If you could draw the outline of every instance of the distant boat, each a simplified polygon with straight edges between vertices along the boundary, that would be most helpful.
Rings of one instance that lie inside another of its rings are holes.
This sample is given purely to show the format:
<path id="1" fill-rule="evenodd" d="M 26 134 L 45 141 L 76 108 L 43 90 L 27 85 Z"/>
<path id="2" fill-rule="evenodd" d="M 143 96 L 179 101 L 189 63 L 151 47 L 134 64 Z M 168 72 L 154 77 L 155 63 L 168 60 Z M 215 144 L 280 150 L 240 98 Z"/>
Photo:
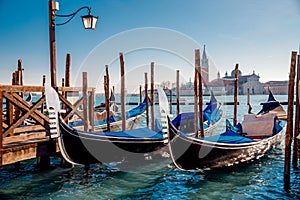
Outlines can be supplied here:
<path id="1" fill-rule="evenodd" d="M 200 170 L 230 166 L 260 158 L 280 141 L 282 137 L 285 125 L 283 121 L 279 120 L 276 116 L 276 112 L 269 110 L 261 115 L 255 116 L 257 115 L 251 114 L 245 115 L 244 121 L 243 121 L 241 126 L 233 127 L 227 120 L 227 129 L 224 133 L 217 135 L 201 138 L 196 138 L 188 135 L 178 130 L 169 120 L 168 123 L 168 137 L 170 141 L 168 145 L 172 160 L 176 167 L 182 170 Z"/>

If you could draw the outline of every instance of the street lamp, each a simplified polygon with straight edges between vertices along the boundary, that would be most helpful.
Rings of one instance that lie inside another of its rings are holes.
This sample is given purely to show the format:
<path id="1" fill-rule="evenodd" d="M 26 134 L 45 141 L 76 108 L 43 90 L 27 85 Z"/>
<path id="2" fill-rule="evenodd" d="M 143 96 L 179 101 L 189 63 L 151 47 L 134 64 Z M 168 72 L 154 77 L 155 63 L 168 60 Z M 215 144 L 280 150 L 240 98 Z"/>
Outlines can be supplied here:
<path id="1" fill-rule="evenodd" d="M 55 31 L 55 26 L 58 26 L 66 24 L 73 19 L 74 16 L 80 11 L 84 9 L 88 9 L 88 15 L 82 16 L 81 16 L 83 24 L 85 29 L 89 29 L 93 30 L 96 28 L 96 24 L 98 19 L 98 17 L 90 14 L 91 8 L 86 6 L 79 8 L 76 12 L 66 15 L 60 15 L 56 14 L 56 11 L 59 10 L 59 6 L 58 2 L 54 2 L 53 0 L 49 0 L 48 7 L 49 5 L 49 32 L 50 38 L 49 36 L 50 42 L 50 62 L 51 80 L 51 84 L 52 88 L 57 86 L 56 77 L 56 52 Z M 55 16 L 60 17 L 69 18 L 68 20 L 63 23 L 57 24 L 55 24 Z"/>

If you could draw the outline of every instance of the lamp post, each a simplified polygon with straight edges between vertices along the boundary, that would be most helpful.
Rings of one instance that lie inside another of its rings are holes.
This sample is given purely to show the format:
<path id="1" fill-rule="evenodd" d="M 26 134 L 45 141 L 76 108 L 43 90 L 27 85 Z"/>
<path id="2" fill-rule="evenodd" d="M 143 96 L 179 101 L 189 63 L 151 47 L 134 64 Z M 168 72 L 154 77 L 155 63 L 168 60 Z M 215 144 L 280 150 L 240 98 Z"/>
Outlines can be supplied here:
<path id="1" fill-rule="evenodd" d="M 50 66 L 51 80 L 51 84 L 52 88 L 57 86 L 56 75 L 56 51 L 55 30 L 55 26 L 58 26 L 66 24 L 73 19 L 74 16 L 80 11 L 84 9 L 88 9 L 88 15 L 80 16 L 82 17 L 82 21 L 85 29 L 89 29 L 93 30 L 96 28 L 96 24 L 98 19 L 99 18 L 90 14 L 91 8 L 90 8 L 86 6 L 80 8 L 75 12 L 68 15 L 57 15 L 55 11 L 59 10 L 59 6 L 58 2 L 54 2 L 53 0 L 49 0 L 48 4 L 49 8 L 49 30 L 50 50 Z M 55 16 L 59 17 L 70 18 L 65 22 L 60 24 L 56 24 L 55 21 Z"/>

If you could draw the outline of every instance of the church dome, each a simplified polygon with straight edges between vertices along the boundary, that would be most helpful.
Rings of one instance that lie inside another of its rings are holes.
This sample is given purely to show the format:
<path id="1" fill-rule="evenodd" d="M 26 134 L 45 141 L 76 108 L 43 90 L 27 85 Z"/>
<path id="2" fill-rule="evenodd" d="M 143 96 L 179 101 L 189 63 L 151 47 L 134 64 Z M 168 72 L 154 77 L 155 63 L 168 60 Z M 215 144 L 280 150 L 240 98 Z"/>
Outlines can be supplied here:
<path id="1" fill-rule="evenodd" d="M 235 70 L 236 69 L 232 70 L 231 75 L 233 78 L 235 75 Z M 242 74 L 242 73 L 239 69 L 238 71 L 238 76 L 241 76 Z"/>

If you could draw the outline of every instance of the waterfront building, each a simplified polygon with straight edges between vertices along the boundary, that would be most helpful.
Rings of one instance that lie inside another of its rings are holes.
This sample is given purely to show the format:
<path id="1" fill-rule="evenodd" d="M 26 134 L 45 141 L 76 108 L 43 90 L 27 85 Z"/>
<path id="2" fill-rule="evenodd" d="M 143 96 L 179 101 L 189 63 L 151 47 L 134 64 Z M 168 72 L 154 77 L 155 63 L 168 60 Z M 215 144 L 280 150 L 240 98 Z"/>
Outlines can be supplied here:
<path id="1" fill-rule="evenodd" d="M 269 91 L 268 90 L 268 88 L 270 88 L 273 94 L 276 95 L 283 95 L 288 94 L 288 81 L 269 81 L 263 84 L 265 85 L 263 87 L 265 92 Z"/>
<path id="2" fill-rule="evenodd" d="M 264 94 L 265 90 L 264 91 L 263 85 L 259 80 L 259 75 L 255 74 L 254 70 L 253 73 L 249 75 L 242 75 L 242 71 L 238 70 L 238 93 L 239 95 L 243 95 L 247 94 L 247 91 L 249 87 L 250 94 Z M 235 70 L 236 69 L 232 70 L 230 75 L 226 72 L 224 77 L 220 78 L 220 74 L 218 71 L 218 78 L 208 83 L 208 85 L 209 89 L 213 91 L 217 91 L 222 94 L 231 95 L 235 94 L 234 93 L 234 84 Z"/>

